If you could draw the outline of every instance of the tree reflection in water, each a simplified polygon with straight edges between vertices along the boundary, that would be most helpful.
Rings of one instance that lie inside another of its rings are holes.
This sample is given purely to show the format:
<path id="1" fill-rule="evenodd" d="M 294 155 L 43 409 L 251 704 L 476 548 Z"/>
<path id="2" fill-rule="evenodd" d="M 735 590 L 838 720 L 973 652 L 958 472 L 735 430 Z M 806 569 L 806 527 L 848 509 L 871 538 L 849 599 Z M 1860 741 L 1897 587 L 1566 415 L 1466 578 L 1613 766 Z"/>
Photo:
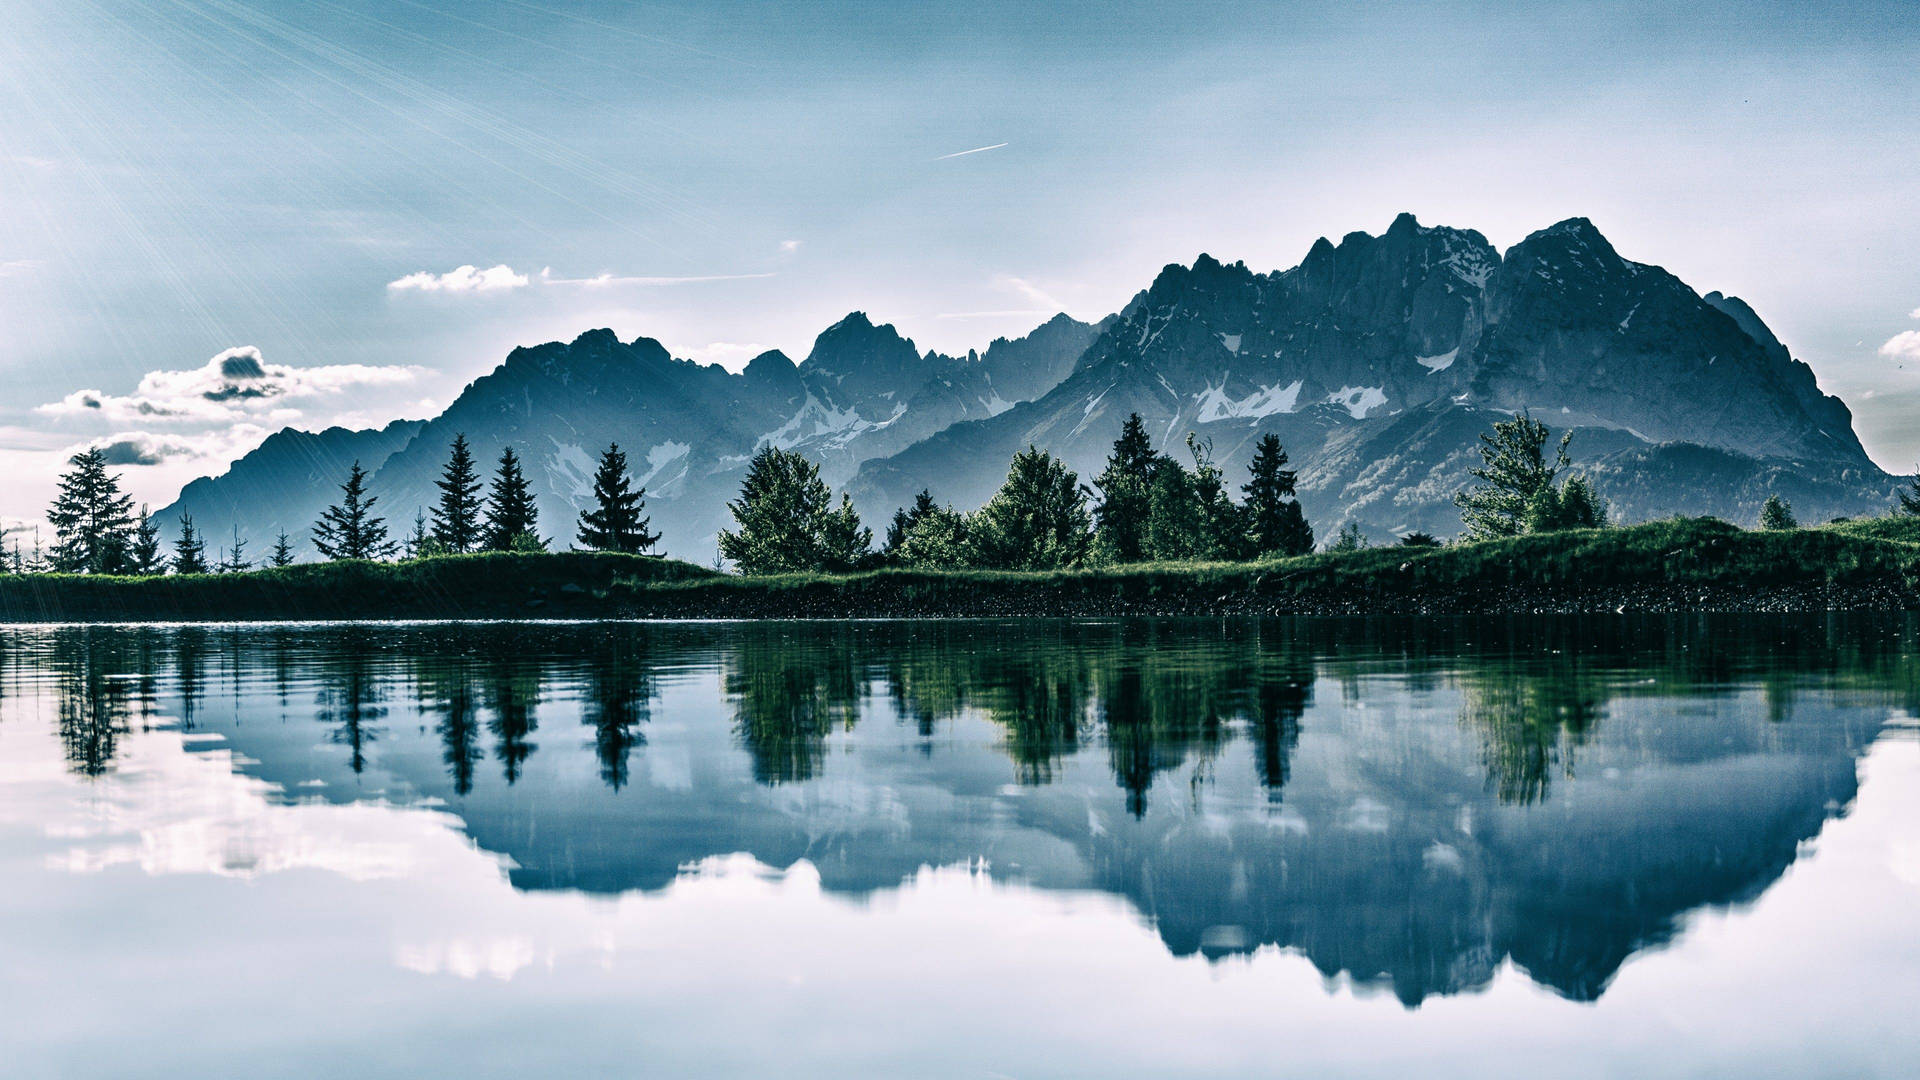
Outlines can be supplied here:
<path id="1" fill-rule="evenodd" d="M 1628 955 L 1673 936 L 1688 910 L 1757 896 L 1856 789 L 1854 764 L 1891 710 L 1920 706 L 1911 619 L 1611 619 L 804 623 L 366 627 L 228 631 L 211 651 L 203 628 L 83 628 L 15 633 L 0 644 L 7 686 L 43 678 L 58 700 L 59 735 L 74 773 L 102 776 L 134 721 L 150 717 L 224 736 L 246 768 L 291 789 L 316 774 L 325 799 L 354 800 L 362 773 L 378 768 L 387 797 L 446 800 L 479 845 L 507 857 L 515 885 L 610 891 L 659 889 L 702 860 L 743 851 L 776 868 L 810 859 L 827 890 L 859 895 L 897 886 L 923 865 L 969 864 L 1042 887 L 1097 888 L 1129 899 L 1173 953 L 1230 956 L 1273 944 L 1298 950 L 1328 974 L 1387 983 L 1407 1002 L 1484 985 L 1507 959 L 1568 998 L 1597 998 Z M 313 724 L 346 755 L 328 758 L 244 722 L 252 712 Z M 528 774 L 541 715 L 589 733 L 543 749 L 539 773 Z M 231 687 L 235 709 L 200 710 L 207 684 Z M 482 769 L 489 740 L 500 778 Z"/>

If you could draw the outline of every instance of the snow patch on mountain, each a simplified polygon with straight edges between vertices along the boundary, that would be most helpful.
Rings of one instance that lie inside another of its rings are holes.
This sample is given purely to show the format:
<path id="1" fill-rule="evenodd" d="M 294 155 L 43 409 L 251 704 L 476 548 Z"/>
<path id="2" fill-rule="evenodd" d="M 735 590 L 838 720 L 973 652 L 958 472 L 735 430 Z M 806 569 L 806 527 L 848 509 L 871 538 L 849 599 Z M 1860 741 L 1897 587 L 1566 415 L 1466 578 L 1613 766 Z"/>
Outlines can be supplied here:
<path id="1" fill-rule="evenodd" d="M 1444 353 L 1431 356 L 1420 356 L 1414 357 L 1417 363 L 1436 373 L 1447 369 L 1452 366 L 1458 356 L 1460 348 L 1456 347 Z"/>
<path id="2" fill-rule="evenodd" d="M 1238 354 L 1240 350 L 1240 345 L 1242 338 L 1241 334 L 1218 333 L 1218 337 L 1222 344 L 1229 352 Z"/>
<path id="3" fill-rule="evenodd" d="M 1387 399 L 1382 387 L 1362 387 L 1344 386 L 1340 389 L 1327 397 L 1327 402 L 1345 407 L 1355 419 L 1364 419 L 1370 411 L 1385 404 Z"/>
<path id="4" fill-rule="evenodd" d="M 1284 386 L 1261 386 L 1257 391 L 1238 400 L 1227 397 L 1223 386 L 1211 387 L 1196 397 L 1197 411 L 1196 420 L 1203 423 L 1232 418 L 1257 418 L 1279 413 L 1291 413 L 1295 411 L 1303 382 L 1296 380 Z"/>

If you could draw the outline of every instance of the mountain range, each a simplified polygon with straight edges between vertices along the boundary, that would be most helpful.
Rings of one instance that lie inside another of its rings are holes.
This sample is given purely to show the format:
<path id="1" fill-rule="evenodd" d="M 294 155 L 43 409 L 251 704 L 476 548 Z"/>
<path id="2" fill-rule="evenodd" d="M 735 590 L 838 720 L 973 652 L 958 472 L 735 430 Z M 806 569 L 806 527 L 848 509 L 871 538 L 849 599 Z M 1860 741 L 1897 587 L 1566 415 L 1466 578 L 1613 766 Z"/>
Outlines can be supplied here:
<path id="1" fill-rule="evenodd" d="M 1322 538 L 1351 521 L 1379 540 L 1417 529 L 1450 536 L 1460 529 L 1451 495 L 1469 482 L 1480 433 L 1521 409 L 1573 436 L 1572 455 L 1622 521 L 1703 513 L 1751 524 L 1769 493 L 1788 498 L 1805 521 L 1881 510 L 1899 482 L 1867 458 L 1847 410 L 1739 298 L 1696 291 L 1660 267 L 1625 260 L 1587 219 L 1573 218 L 1532 234 L 1501 254 L 1478 231 L 1424 226 L 1404 213 L 1382 234 L 1318 240 L 1295 268 L 1264 273 L 1207 256 L 1167 267 L 1119 312 L 1091 325 L 1059 314 L 1023 337 L 957 356 L 921 351 L 894 328 L 857 311 L 820 333 L 804 361 L 767 351 L 737 373 L 677 358 L 650 337 L 622 343 L 609 329 L 514 351 L 437 417 L 364 431 L 278 432 L 220 476 L 193 481 L 161 519 L 189 512 L 210 539 L 238 530 L 260 552 L 282 528 L 311 553 L 307 528 L 357 458 L 397 532 L 434 499 L 433 485 L 454 434 L 464 432 L 484 464 L 510 444 L 523 456 L 547 533 L 564 547 L 590 494 L 595 456 L 611 440 L 626 448 L 668 553 L 706 561 L 753 451 L 769 444 L 807 454 L 876 526 L 923 488 L 965 510 L 982 504 L 1001 483 L 1010 457 L 1031 443 L 1061 456 L 1086 480 L 1098 471 L 1124 417 L 1138 411 L 1165 450 L 1183 455 L 1188 432 L 1207 442 L 1237 485 L 1259 435 L 1278 433 L 1300 475 L 1300 501 Z"/>

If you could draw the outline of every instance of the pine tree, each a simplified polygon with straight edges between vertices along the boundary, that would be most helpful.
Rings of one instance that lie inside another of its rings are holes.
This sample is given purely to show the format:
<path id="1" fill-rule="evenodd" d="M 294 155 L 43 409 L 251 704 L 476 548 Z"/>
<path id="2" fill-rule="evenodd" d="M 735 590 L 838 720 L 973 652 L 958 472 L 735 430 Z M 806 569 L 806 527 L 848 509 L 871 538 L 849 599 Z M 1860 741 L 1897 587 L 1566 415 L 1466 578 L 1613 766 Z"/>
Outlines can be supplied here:
<path id="1" fill-rule="evenodd" d="M 1139 413 L 1132 413 L 1123 424 L 1122 432 L 1115 442 L 1104 471 L 1092 482 L 1102 498 L 1093 512 L 1099 554 L 1104 560 L 1121 563 L 1139 561 L 1148 555 L 1148 520 L 1151 514 L 1152 486 L 1159 456 L 1154 451 Z"/>
<path id="2" fill-rule="evenodd" d="M 134 530 L 131 497 L 121 492 L 118 477 L 108 474 L 104 451 L 95 446 L 68 459 L 74 469 L 60 477 L 60 491 L 49 510 L 48 519 L 57 532 L 52 557 L 53 569 L 67 573 L 116 574 L 125 570 Z"/>
<path id="3" fill-rule="evenodd" d="M 1091 541 L 1090 518 L 1077 476 L 1051 454 L 1031 446 L 1013 458 L 1007 479 L 1000 490 L 968 523 L 969 562 L 982 567 L 1021 570 L 1043 570 L 1079 565 L 1087 556 Z"/>
<path id="4" fill-rule="evenodd" d="M 158 522 L 151 517 L 147 507 L 143 504 L 136 522 L 128 554 L 127 573 L 142 576 L 161 574 L 165 569 L 165 559 L 162 552 L 162 543 Z"/>
<path id="5" fill-rule="evenodd" d="M 872 531 L 863 525 L 848 495 L 843 491 L 839 507 L 828 511 L 822 518 L 820 533 L 821 562 L 820 569 L 831 572 L 845 572 L 861 568 L 867 564 L 871 554 Z"/>
<path id="6" fill-rule="evenodd" d="M 595 476 L 593 492 L 595 507 L 580 513 L 578 537 L 581 544 L 589 549 L 634 553 L 647 552 L 661 537 L 649 531 L 650 520 L 643 514 L 645 489 L 632 490 L 626 457 L 615 442 L 604 452 Z"/>
<path id="7" fill-rule="evenodd" d="M 275 544 L 268 556 L 268 566 L 279 568 L 291 565 L 294 561 L 294 555 L 288 534 L 283 530 L 278 533 Z"/>
<path id="8" fill-rule="evenodd" d="M 1763 505 L 1760 515 L 1759 522 L 1761 529 L 1769 531 L 1784 531 L 1798 528 L 1798 523 L 1788 502 L 1776 494 L 1770 494 Z"/>
<path id="9" fill-rule="evenodd" d="M 486 549 L 497 551 L 545 550 L 545 541 L 536 534 L 538 512 L 528 482 L 523 475 L 517 454 L 509 447 L 503 450 L 488 499 L 486 523 L 483 533 L 483 542 Z"/>
<path id="10" fill-rule="evenodd" d="M 217 573 L 239 573 L 251 569 L 253 562 L 244 558 L 245 540 L 238 534 L 237 523 L 233 527 L 233 545 L 216 568 Z"/>
<path id="11" fill-rule="evenodd" d="M 173 573 L 180 575 L 208 573 L 204 542 L 194 525 L 191 515 L 182 514 L 179 520 L 181 533 L 174 544 Z"/>
<path id="12" fill-rule="evenodd" d="M 1267 433 L 1259 439 L 1251 465 L 1249 481 L 1242 487 L 1248 542 L 1254 556 L 1291 556 L 1311 552 L 1314 544 L 1313 533 L 1296 498 L 1296 473 L 1285 468 L 1288 458 L 1277 435 Z"/>
<path id="13" fill-rule="evenodd" d="M 417 507 L 412 531 L 404 544 L 405 559 L 412 560 L 422 558 L 427 554 L 432 538 L 428 530 L 424 511 Z"/>
<path id="14" fill-rule="evenodd" d="M 352 465 L 348 479 L 342 486 L 343 502 L 328 507 L 313 528 L 314 544 L 321 554 L 330 560 L 381 559 L 391 554 L 395 546 L 389 541 L 384 519 L 371 514 L 378 497 L 365 494 L 366 473 L 357 460 Z"/>
<path id="15" fill-rule="evenodd" d="M 451 446 L 449 459 L 442 476 L 435 484 L 441 494 L 433 511 L 432 534 L 448 553 L 461 554 L 476 550 L 481 544 L 483 533 L 481 523 L 482 501 L 479 494 L 482 488 L 468 444 L 463 434 L 457 434 Z"/>
<path id="16" fill-rule="evenodd" d="M 1187 445 L 1194 459 L 1192 482 L 1201 517 L 1201 527 L 1192 557 L 1213 560 L 1245 558 L 1247 553 L 1246 533 L 1242 525 L 1242 514 L 1227 492 L 1224 473 L 1213 461 L 1211 439 L 1200 439 L 1190 432 L 1187 437 Z"/>

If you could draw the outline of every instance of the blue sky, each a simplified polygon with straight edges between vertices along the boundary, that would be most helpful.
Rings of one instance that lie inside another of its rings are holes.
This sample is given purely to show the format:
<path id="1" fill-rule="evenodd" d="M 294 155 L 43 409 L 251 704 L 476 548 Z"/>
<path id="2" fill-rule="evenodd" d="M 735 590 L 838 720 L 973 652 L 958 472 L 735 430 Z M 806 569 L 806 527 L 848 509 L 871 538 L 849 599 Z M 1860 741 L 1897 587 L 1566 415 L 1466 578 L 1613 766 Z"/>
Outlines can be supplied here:
<path id="1" fill-rule="evenodd" d="M 64 452 L 112 436 L 137 494 L 158 504 L 282 424 L 371 423 L 432 412 L 512 348 L 604 325 L 661 339 L 677 355 L 737 364 L 766 346 L 802 356 L 818 330 L 856 307 L 897 325 L 922 346 L 955 352 L 1028 329 L 1056 308 L 1092 319 L 1119 307 L 1163 265 L 1205 251 L 1264 270 L 1294 265 L 1317 236 L 1383 230 L 1397 212 L 1482 231 L 1500 247 L 1567 215 L 1590 216 L 1626 256 L 1666 266 L 1694 286 L 1742 295 L 1852 408 L 1871 453 L 1896 470 L 1920 454 L 1920 159 L 1920 24 L 1910 4 L 1091 4 L 557 3 L 552 0 L 147 0 L 0 1 L 0 365 L 10 391 L 0 403 L 0 518 L 37 518 Z M 174 411 L 234 362 L 263 364 L 281 394 L 223 409 Z"/>

